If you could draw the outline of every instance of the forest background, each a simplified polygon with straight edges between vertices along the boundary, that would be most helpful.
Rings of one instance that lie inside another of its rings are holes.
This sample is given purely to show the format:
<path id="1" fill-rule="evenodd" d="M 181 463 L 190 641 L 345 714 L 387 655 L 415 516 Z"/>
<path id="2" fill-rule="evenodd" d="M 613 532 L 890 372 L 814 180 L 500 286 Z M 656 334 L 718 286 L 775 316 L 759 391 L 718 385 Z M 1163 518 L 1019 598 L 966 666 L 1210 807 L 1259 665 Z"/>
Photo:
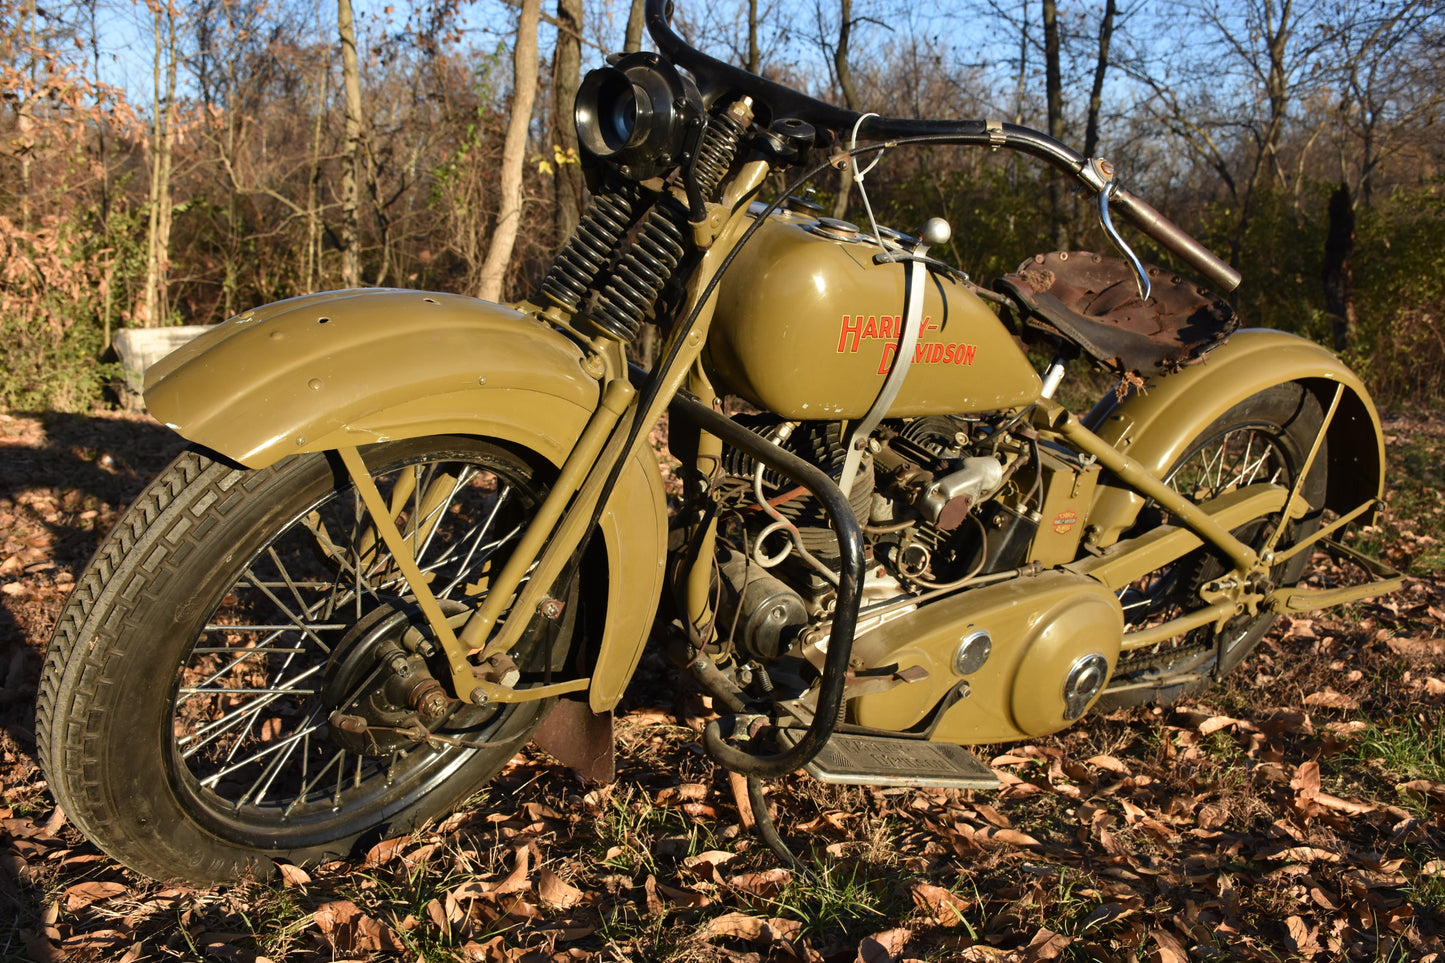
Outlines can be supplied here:
<path id="1" fill-rule="evenodd" d="M 390 285 L 518 298 L 530 292 L 585 205 L 569 105 L 583 69 L 640 42 L 640 1 L 412 0 L 358 10 L 286 0 L 0 0 L 0 365 L 0 404 L 16 410 L 83 410 L 103 399 L 118 328 L 213 322 L 258 304 L 333 286 Z M 933 7 L 888 0 L 727 0 L 679 6 L 677 27 L 700 48 L 832 101 L 896 116 L 1001 117 L 1036 127 L 1117 165 L 1124 181 L 1244 272 L 1236 304 L 1246 323 L 1292 330 L 1344 350 L 1385 403 L 1436 403 L 1445 391 L 1445 55 L 1445 7 L 1431 0 L 1194 2 L 987 0 Z M 1038 251 L 1106 247 L 1084 203 L 1043 165 L 999 153 L 936 149 L 893 152 L 867 180 L 879 219 L 906 230 L 937 214 L 954 224 L 953 261 L 986 281 Z M 837 213 L 849 212 L 836 183 L 819 183 L 819 198 Z"/>

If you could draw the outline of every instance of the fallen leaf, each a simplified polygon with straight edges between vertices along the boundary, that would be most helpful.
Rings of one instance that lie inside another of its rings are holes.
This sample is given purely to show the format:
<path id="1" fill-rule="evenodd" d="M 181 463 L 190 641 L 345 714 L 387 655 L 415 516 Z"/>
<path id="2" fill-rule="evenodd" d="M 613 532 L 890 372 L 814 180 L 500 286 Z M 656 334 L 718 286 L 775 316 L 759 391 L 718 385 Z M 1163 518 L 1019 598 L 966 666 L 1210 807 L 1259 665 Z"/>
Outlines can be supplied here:
<path id="1" fill-rule="evenodd" d="M 755 873 L 741 874 L 730 877 L 727 881 L 729 886 L 742 892 L 765 899 L 772 899 L 792 880 L 791 871 L 780 868 L 776 868 Z"/>
<path id="2" fill-rule="evenodd" d="M 1321 785 L 1320 767 L 1316 761 L 1311 760 L 1300 764 L 1296 769 L 1296 773 L 1290 784 L 1303 798 L 1309 798 L 1318 793 Z"/>
<path id="3" fill-rule="evenodd" d="M 1025 959 L 1029 961 L 1040 961 L 1057 959 L 1072 942 L 1073 938 L 1057 933 L 1047 928 L 1041 928 L 1031 940 L 1026 949 Z"/>
<path id="4" fill-rule="evenodd" d="M 1364 814 L 1379 811 L 1377 806 L 1355 800 L 1348 800 L 1325 793 L 1316 793 L 1312 800 L 1319 805 L 1336 810 L 1352 814 Z"/>
<path id="5" fill-rule="evenodd" d="M 1306 705 L 1345 710 L 1351 710 L 1358 709 L 1358 702 L 1350 697 L 1332 690 L 1325 690 L 1306 695 L 1303 700 Z"/>
<path id="6" fill-rule="evenodd" d="M 789 921 L 759 918 L 740 913 L 729 913 L 711 920 L 701 934 L 702 940 L 723 939 L 739 939 L 751 942 L 761 942 L 770 943 L 779 938 L 788 939 L 787 932 L 795 934 L 800 931 L 800 924 L 794 922 L 789 926 Z"/>
<path id="7" fill-rule="evenodd" d="M 278 864 L 278 868 L 285 885 L 303 887 L 312 881 L 311 876 L 301 867 L 290 864 Z"/>
<path id="8" fill-rule="evenodd" d="M 515 848 L 515 861 L 513 871 L 492 890 L 499 895 L 506 894 L 530 888 L 529 878 L 530 872 L 530 852 L 528 846 L 522 845 Z"/>
<path id="9" fill-rule="evenodd" d="M 363 866 L 368 868 L 381 866 L 396 858 L 400 849 L 409 841 L 410 837 L 399 837 L 381 841 L 370 848 L 365 855 Z"/>
<path id="10" fill-rule="evenodd" d="M 1307 958 L 1311 958 L 1319 953 L 1321 948 L 1316 937 L 1317 931 L 1311 927 L 1298 915 L 1287 917 L 1285 923 L 1287 932 L 1295 952 L 1303 955 Z"/>
<path id="11" fill-rule="evenodd" d="M 1086 763 L 1097 768 L 1123 774 L 1127 774 L 1131 771 L 1126 764 L 1111 755 L 1096 755 L 1087 760 Z"/>
<path id="12" fill-rule="evenodd" d="M 958 925 L 964 921 L 966 911 L 972 907 L 972 902 L 957 895 L 943 887 L 927 883 L 921 882 L 913 885 L 912 894 L 915 905 L 941 925 L 950 927 Z"/>
<path id="13" fill-rule="evenodd" d="M 1009 845 L 1027 848 L 1038 847 L 1042 845 L 1038 839 L 1026 833 L 1011 829 L 989 829 L 982 834 L 985 838 Z"/>
<path id="14" fill-rule="evenodd" d="M 693 908 L 710 905 L 711 901 L 707 895 L 689 890 L 673 887 L 659 883 L 656 887 L 658 894 L 665 897 L 674 904 Z"/>
<path id="15" fill-rule="evenodd" d="M 67 911 L 74 912 L 95 902 L 112 898 L 126 892 L 128 887 L 124 883 L 114 882 L 91 881 L 72 885 L 65 890 Z"/>
<path id="16" fill-rule="evenodd" d="M 1342 857 L 1337 853 L 1317 847 L 1305 846 L 1298 846 L 1281 850 L 1265 857 L 1272 860 L 1278 860 L 1293 863 L 1306 863 L 1318 861 L 1331 863 L 1340 862 Z"/>
<path id="17" fill-rule="evenodd" d="M 716 867 L 721 866 L 736 858 L 737 854 L 732 852 L 716 850 L 711 850 L 686 858 L 683 865 L 687 868 L 692 869 L 700 865 L 705 864 Z"/>
<path id="18" fill-rule="evenodd" d="M 907 944 L 912 937 L 912 931 L 906 928 L 895 928 L 864 938 L 860 943 L 855 963 L 894 963 L 902 958 L 902 954 Z"/>
<path id="19" fill-rule="evenodd" d="M 1198 732 L 1204 736 L 1226 728 L 1238 725 L 1240 720 L 1226 716 L 1213 716 L 1202 722 L 1196 727 Z"/>
<path id="20" fill-rule="evenodd" d="M 393 952 L 401 950 L 403 946 L 394 931 L 387 925 L 366 915 L 350 900 L 336 900 L 321 905 L 315 912 L 313 918 L 318 928 L 334 949 L 341 953 L 364 952 Z"/>
<path id="21" fill-rule="evenodd" d="M 544 905 L 562 909 L 568 909 L 578 904 L 583 898 L 583 892 L 560 879 L 549 869 L 544 867 L 540 870 L 537 888 L 538 896 Z"/>
<path id="22" fill-rule="evenodd" d="M 1154 928 L 1150 933 L 1158 949 L 1156 953 L 1151 955 L 1152 963 L 1189 963 L 1189 956 L 1183 946 L 1173 934 L 1161 928 Z"/>

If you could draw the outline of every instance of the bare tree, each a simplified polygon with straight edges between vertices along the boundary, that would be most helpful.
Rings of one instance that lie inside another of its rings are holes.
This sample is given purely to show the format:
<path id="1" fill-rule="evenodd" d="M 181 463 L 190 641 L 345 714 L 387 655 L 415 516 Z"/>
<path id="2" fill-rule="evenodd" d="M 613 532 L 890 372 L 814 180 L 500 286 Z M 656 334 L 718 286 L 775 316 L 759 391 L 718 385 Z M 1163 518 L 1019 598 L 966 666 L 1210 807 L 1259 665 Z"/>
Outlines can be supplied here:
<path id="1" fill-rule="evenodd" d="M 338 0 L 338 29 L 342 53 L 345 126 L 345 142 L 342 155 L 342 227 L 341 231 L 342 281 L 346 287 L 355 287 L 361 284 L 360 261 L 360 189 L 362 154 L 363 117 L 358 58 L 351 0 Z"/>
<path id="2" fill-rule="evenodd" d="M 520 224 L 522 209 L 522 175 L 532 111 L 535 100 L 539 61 L 537 31 L 540 18 L 540 0 L 522 0 L 513 55 L 513 93 L 501 165 L 500 203 L 493 236 L 482 270 L 478 298 L 499 301 Z"/>
<path id="3" fill-rule="evenodd" d="M 168 282 L 171 234 L 174 205 L 172 190 L 173 155 L 178 115 L 176 95 L 180 22 L 180 12 L 170 0 L 147 0 L 154 31 L 154 58 L 152 70 L 154 112 L 151 131 L 149 216 L 147 230 L 146 275 L 140 303 L 134 314 L 143 327 L 164 324 L 168 314 Z"/>
<path id="4" fill-rule="evenodd" d="M 860 21 L 854 17 L 853 0 L 839 0 L 839 19 L 836 44 L 832 48 L 831 60 L 835 79 L 848 109 L 856 111 L 862 110 L 862 102 L 854 83 L 849 57 L 854 28 Z M 840 188 L 831 214 L 837 218 L 845 217 L 854 180 L 854 168 L 851 162 L 840 171 Z"/>
<path id="5" fill-rule="evenodd" d="M 1058 142 L 1064 139 L 1063 97 L 1058 15 L 1056 0 L 1042 0 L 1041 7 L 1044 42 L 1046 107 L 1048 134 Z M 1068 228 L 1064 214 L 1064 193 L 1060 177 L 1051 177 L 1048 182 L 1051 219 L 1053 226 L 1053 246 L 1056 251 L 1069 247 Z"/>
<path id="6" fill-rule="evenodd" d="M 624 38 L 624 52 L 638 52 L 641 48 L 641 40 L 644 27 L 644 12 L 645 0 L 631 0 L 630 10 Z"/>
<path id="7" fill-rule="evenodd" d="M 1101 18 L 1098 33 L 1097 53 L 1090 91 L 1084 145 L 1084 155 L 1093 157 L 1098 147 L 1100 118 L 1103 101 L 1103 92 L 1106 74 L 1110 61 L 1110 51 L 1118 12 L 1116 0 L 1106 0 L 1104 12 Z"/>
<path id="8" fill-rule="evenodd" d="M 556 230 L 559 244 L 572 234 L 579 221 L 583 187 L 578 152 L 578 142 L 574 120 L 573 107 L 580 80 L 580 57 L 583 10 L 582 0 L 558 0 L 557 15 L 557 36 L 553 65 L 553 123 L 555 142 L 555 192 L 557 204 Z"/>

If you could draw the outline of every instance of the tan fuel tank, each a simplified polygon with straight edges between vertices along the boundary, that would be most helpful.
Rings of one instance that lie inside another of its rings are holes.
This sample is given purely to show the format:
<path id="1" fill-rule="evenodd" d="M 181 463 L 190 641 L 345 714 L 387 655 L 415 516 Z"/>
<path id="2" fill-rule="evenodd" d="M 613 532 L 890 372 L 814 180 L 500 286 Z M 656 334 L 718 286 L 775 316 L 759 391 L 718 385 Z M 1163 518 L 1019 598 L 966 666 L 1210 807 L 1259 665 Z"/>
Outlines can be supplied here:
<path id="1" fill-rule="evenodd" d="M 860 418 L 871 408 L 895 359 L 904 309 L 906 263 L 874 264 L 878 243 L 841 222 L 784 212 L 770 216 L 739 254 L 719 288 L 718 303 L 704 361 L 717 386 L 790 420 Z M 907 379 L 888 414 L 893 417 L 991 411 L 1036 401 L 1041 387 L 1039 377 L 1008 331 L 986 304 L 964 286 L 940 274 L 928 274 L 923 327 Z"/>

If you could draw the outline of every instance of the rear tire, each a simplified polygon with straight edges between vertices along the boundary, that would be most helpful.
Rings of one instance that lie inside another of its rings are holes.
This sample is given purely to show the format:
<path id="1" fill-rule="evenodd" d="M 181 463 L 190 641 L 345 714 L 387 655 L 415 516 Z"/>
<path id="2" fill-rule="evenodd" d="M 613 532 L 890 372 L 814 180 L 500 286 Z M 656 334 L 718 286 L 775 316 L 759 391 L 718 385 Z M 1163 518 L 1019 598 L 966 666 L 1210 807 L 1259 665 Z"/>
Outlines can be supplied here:
<path id="1" fill-rule="evenodd" d="M 473 794 L 502 768 L 541 722 L 551 702 L 480 708 L 456 703 L 426 718 L 424 738 L 406 686 L 428 674 L 450 688 L 446 662 L 335 456 L 304 454 L 259 471 L 241 470 L 198 450 L 185 453 L 148 487 L 100 548 L 61 614 L 45 664 L 37 706 L 37 742 L 53 794 L 72 822 L 103 849 L 141 874 L 206 883 L 271 872 L 273 859 L 304 862 L 348 855 L 359 846 L 415 829 Z M 509 448 L 469 438 L 425 438 L 373 446 L 363 456 L 445 610 L 458 614 L 475 606 L 544 496 L 550 466 Z M 511 655 L 520 685 L 536 684 L 562 668 L 579 619 L 572 605 L 565 620 L 530 627 Z M 334 713 L 364 722 L 345 731 L 330 721 Z"/>
<path id="2" fill-rule="evenodd" d="M 1201 503 L 1231 488 L 1267 481 L 1291 489 L 1321 428 L 1324 416 L 1314 395 L 1300 384 L 1289 383 L 1265 389 L 1237 404 L 1208 426 L 1164 477 L 1177 490 Z M 1170 704 L 1185 696 L 1205 689 L 1249 655 L 1277 618 L 1271 612 L 1231 619 L 1221 634 L 1209 626 L 1142 651 L 1121 653 L 1115 673 L 1094 707 L 1100 712 L 1148 704 Z M 1230 565 L 1215 553 L 1203 547 L 1121 593 L 1127 628 L 1163 622 L 1199 606 L 1198 587 L 1227 572 Z M 1278 542 L 1277 551 L 1319 528 L 1327 484 L 1328 446 L 1322 442 L 1301 493 L 1312 508 Z M 1276 515 L 1243 525 L 1233 533 L 1258 550 L 1280 522 Z M 1292 585 L 1300 580 L 1310 559 L 1307 551 L 1271 571 L 1271 580 L 1278 585 Z M 1153 502 L 1143 508 L 1137 530 L 1147 530 L 1169 520 Z"/>

